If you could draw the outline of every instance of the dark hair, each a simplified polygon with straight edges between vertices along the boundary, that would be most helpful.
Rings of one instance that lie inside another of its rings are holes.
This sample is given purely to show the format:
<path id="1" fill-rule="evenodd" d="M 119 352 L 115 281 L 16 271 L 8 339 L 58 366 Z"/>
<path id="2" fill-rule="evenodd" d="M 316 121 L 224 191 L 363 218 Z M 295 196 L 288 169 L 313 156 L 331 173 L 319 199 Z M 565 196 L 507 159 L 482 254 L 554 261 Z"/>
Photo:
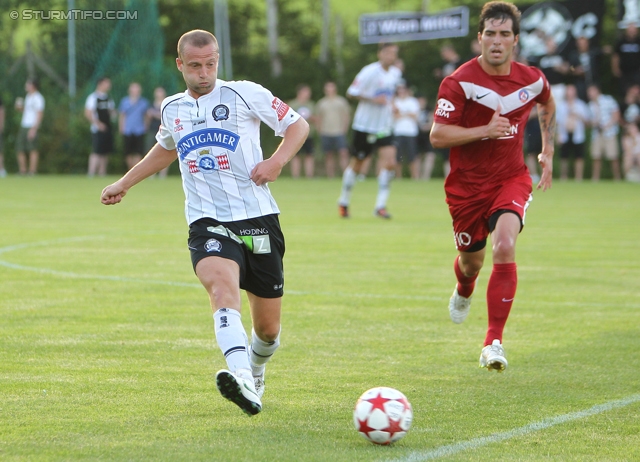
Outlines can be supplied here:
<path id="1" fill-rule="evenodd" d="M 36 90 L 39 90 L 39 83 L 37 79 L 35 78 L 30 78 L 26 80 L 28 81 L 27 82 L 34 86 Z"/>
<path id="2" fill-rule="evenodd" d="M 380 42 L 378 46 L 378 52 L 379 52 L 388 47 L 396 47 L 397 45 L 397 44 L 390 42 Z"/>
<path id="3" fill-rule="evenodd" d="M 512 19 L 512 30 L 515 35 L 519 35 L 520 29 L 520 21 L 521 13 L 515 5 L 511 3 L 497 1 L 493 1 L 485 4 L 482 9 L 479 20 L 479 33 L 482 34 L 485 28 L 485 22 L 488 20 L 499 20 L 503 23 L 507 20 Z"/>
<path id="4" fill-rule="evenodd" d="M 178 42 L 177 47 L 178 56 L 182 57 L 185 45 L 188 44 L 192 45 L 198 48 L 202 48 L 210 44 L 214 44 L 217 52 L 218 46 L 217 40 L 214 35 L 207 31 L 197 29 L 187 32 L 181 36 Z"/>

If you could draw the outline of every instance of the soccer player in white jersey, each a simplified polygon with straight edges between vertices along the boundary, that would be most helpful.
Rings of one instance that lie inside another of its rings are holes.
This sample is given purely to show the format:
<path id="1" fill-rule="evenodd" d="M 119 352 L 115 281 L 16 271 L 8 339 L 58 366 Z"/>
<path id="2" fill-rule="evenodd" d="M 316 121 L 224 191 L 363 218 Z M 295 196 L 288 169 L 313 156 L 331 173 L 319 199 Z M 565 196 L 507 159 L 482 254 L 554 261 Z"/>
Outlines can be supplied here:
<path id="1" fill-rule="evenodd" d="M 392 218 L 386 209 L 390 184 L 394 175 L 396 164 L 396 148 L 393 142 L 393 123 L 392 102 L 396 87 L 400 81 L 402 73 L 394 64 L 398 56 L 398 46 L 391 43 L 383 43 L 379 46 L 377 62 L 367 65 L 359 72 L 347 91 L 347 95 L 359 101 L 352 124 L 353 134 L 350 163 L 343 173 L 342 190 L 338 201 L 340 217 L 349 218 L 349 207 L 352 191 L 358 174 L 363 173 L 364 160 L 377 148 L 379 159 L 378 190 L 374 212 L 376 216 L 386 219 Z"/>
<path id="2" fill-rule="evenodd" d="M 162 105 L 162 122 L 156 138 L 157 143 L 144 158 L 120 179 L 103 190 L 101 200 L 105 205 L 118 204 L 132 186 L 167 167 L 178 157 L 186 199 L 185 211 L 190 230 L 188 242 L 195 273 L 208 293 L 213 311 L 217 342 L 229 367 L 216 373 L 216 382 L 221 394 L 251 416 L 261 411 L 265 365 L 279 345 L 281 306 L 284 281 L 282 259 L 286 247 L 278 219 L 279 209 L 266 183 L 276 180 L 285 164 L 297 153 L 307 136 L 309 129 L 307 122 L 262 86 L 248 81 L 228 82 L 216 78 L 219 56 L 217 40 L 210 32 L 195 30 L 183 34 L 178 43 L 177 67 L 181 71 L 187 87 L 187 91 L 166 98 Z M 260 121 L 265 123 L 284 139 L 270 158 L 264 160 L 260 145 Z M 247 290 L 253 326 L 250 344 L 241 322 L 241 289 Z"/>

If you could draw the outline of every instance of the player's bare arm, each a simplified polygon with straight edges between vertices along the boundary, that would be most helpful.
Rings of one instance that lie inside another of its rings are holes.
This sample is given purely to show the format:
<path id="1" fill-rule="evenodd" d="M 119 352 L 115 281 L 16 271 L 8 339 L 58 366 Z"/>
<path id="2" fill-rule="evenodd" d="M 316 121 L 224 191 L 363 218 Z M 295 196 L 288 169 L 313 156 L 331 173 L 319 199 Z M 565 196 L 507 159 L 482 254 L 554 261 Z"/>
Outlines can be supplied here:
<path id="1" fill-rule="evenodd" d="M 451 125 L 436 123 L 433 124 L 430 134 L 430 140 L 434 148 L 448 148 L 465 144 L 487 138 L 494 139 L 502 137 L 509 134 L 511 127 L 509 119 L 500 115 L 501 108 L 498 107 L 487 125 L 472 127 L 463 127 L 456 125 Z"/>
<path id="2" fill-rule="evenodd" d="M 253 169 L 251 173 L 251 179 L 259 186 L 276 180 L 280 174 L 283 168 L 300 149 L 307 138 L 309 131 L 309 125 L 303 118 L 299 118 L 298 120 L 289 126 L 286 130 L 282 141 L 271 157 L 257 164 Z"/>
<path id="3" fill-rule="evenodd" d="M 169 166 L 176 158 L 176 150 L 167 150 L 157 143 L 141 161 L 137 164 L 116 182 L 104 188 L 101 195 L 101 202 L 106 205 L 113 205 L 119 203 L 127 193 L 129 189 L 146 178 Z"/>
<path id="4" fill-rule="evenodd" d="M 538 156 L 538 160 L 542 168 L 541 178 L 537 188 L 545 191 L 551 187 L 552 179 L 553 159 L 556 128 L 556 110 L 555 103 L 551 95 L 549 99 L 545 104 L 538 104 L 538 117 L 540 125 L 542 137 L 542 151 Z"/>

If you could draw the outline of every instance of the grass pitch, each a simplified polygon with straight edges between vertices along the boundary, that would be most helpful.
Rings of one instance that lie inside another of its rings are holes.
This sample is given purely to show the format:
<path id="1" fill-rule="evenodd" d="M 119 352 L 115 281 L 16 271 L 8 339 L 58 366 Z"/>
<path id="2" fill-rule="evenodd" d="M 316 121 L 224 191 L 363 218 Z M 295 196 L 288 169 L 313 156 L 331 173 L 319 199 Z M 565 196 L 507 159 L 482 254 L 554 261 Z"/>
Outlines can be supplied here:
<path id="1" fill-rule="evenodd" d="M 637 296 L 640 285 L 640 187 L 625 183 L 557 183 L 546 193 L 536 192 L 518 243 L 519 291 L 503 338 L 510 368 L 500 375 L 477 368 L 486 326 L 485 290 L 491 267 L 490 256 L 481 274 L 469 318 L 460 326 L 448 319 L 447 304 L 455 283 L 452 268 L 455 250 L 441 181 L 415 183 L 407 180 L 393 182 L 389 208 L 395 217 L 388 223 L 372 216 L 376 185 L 373 179 L 356 185 L 350 220 L 337 218 L 338 180 L 279 180 L 271 186 L 282 211 L 281 220 L 287 241 L 282 346 L 268 367 L 263 412 L 251 419 L 217 393 L 213 375 L 226 365 L 216 345 L 208 297 L 191 271 L 180 179 L 148 180 L 132 189 L 122 204 L 108 208 L 99 203 L 100 190 L 111 180 L 67 176 L 11 177 L 0 180 L 0 459 L 8 461 L 43 460 L 289 461 L 554 460 L 640 460 L 640 303 Z M 393 386 L 406 394 L 413 406 L 415 423 L 406 438 L 391 447 L 374 447 L 354 431 L 351 414 L 356 399 L 373 386 Z M 244 322 L 250 321 L 245 297 Z"/>

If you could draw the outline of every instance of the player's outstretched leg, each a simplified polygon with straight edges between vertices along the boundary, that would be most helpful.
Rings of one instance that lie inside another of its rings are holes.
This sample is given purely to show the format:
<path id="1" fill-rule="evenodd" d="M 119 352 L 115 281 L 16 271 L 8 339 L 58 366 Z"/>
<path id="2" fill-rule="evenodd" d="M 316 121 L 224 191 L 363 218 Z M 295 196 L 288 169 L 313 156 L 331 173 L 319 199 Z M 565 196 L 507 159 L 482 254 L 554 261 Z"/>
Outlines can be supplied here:
<path id="1" fill-rule="evenodd" d="M 480 357 L 480 367 L 483 367 L 490 371 L 495 370 L 498 372 L 502 372 L 507 368 L 508 364 L 504 349 L 499 339 L 494 339 L 492 344 L 485 346 L 482 350 Z"/>
<path id="2" fill-rule="evenodd" d="M 258 414 L 262 408 L 262 404 L 254 385 L 254 380 L 251 371 L 247 369 L 240 369 L 233 373 L 227 370 L 222 370 L 217 373 L 216 378 L 216 385 L 223 397 L 234 403 L 248 415 L 250 416 Z"/>

